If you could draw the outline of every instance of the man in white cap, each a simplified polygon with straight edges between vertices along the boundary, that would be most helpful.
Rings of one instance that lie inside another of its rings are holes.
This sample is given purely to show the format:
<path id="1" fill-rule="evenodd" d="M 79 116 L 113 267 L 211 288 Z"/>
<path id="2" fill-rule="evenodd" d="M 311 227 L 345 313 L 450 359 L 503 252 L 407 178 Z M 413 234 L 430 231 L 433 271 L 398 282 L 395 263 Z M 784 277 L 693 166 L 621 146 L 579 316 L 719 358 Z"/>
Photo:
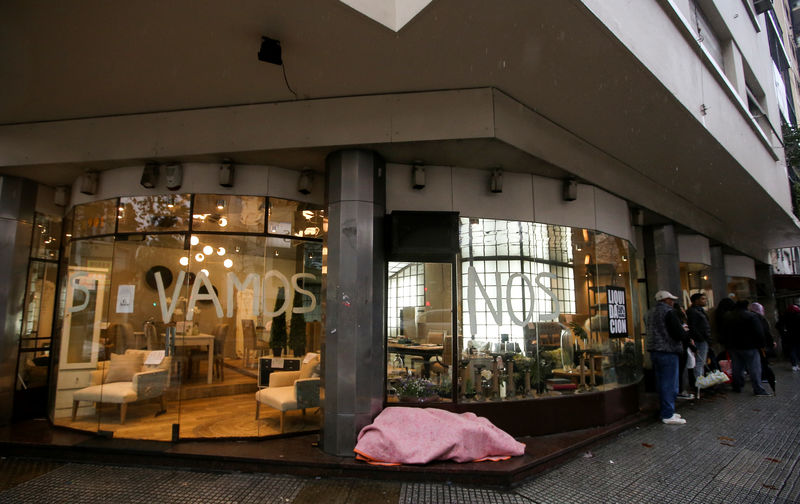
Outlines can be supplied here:
<path id="1" fill-rule="evenodd" d="M 650 354 L 660 400 L 660 416 L 663 423 L 673 425 L 685 424 L 686 420 L 675 412 L 675 401 L 679 386 L 679 357 L 683 351 L 682 340 L 685 336 L 681 321 L 672 308 L 677 297 L 665 290 L 660 290 L 655 295 L 656 304 L 648 314 L 647 329 L 647 343 L 646 347 Z"/>

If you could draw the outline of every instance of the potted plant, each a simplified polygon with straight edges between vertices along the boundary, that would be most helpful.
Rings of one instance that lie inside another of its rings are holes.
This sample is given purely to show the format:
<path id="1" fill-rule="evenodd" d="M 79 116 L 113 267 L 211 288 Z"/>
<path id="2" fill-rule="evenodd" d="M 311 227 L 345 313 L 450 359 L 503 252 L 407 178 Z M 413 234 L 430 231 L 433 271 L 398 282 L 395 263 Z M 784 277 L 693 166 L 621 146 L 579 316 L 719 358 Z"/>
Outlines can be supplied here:
<path id="1" fill-rule="evenodd" d="M 281 356 L 283 349 L 286 345 L 287 341 L 287 331 L 285 314 L 282 314 L 273 318 L 271 330 L 270 346 L 273 352 L 273 355 L 277 357 Z M 279 287 L 274 311 L 276 312 L 284 305 L 284 291 L 283 287 Z"/>
<path id="2" fill-rule="evenodd" d="M 295 357 L 299 357 L 305 355 L 306 335 L 306 323 L 303 313 L 296 313 L 292 309 L 291 322 L 289 336 L 289 346 L 292 350 Z M 302 297 L 295 293 L 293 301 L 293 307 L 302 307 Z"/>
<path id="3" fill-rule="evenodd" d="M 417 377 L 411 376 L 398 381 L 394 387 L 401 402 L 420 402 L 420 403 L 437 401 L 439 397 L 437 393 L 437 386 L 429 380 Z"/>

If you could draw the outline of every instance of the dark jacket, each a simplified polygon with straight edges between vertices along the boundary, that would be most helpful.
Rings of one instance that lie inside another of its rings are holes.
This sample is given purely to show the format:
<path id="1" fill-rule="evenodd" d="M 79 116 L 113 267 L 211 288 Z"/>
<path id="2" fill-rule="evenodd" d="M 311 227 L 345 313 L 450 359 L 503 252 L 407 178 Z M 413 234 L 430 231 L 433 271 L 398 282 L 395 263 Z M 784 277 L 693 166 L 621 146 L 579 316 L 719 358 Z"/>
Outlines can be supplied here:
<path id="1" fill-rule="evenodd" d="M 728 313 L 723 318 L 723 333 L 725 337 L 724 343 L 727 348 L 743 350 L 762 348 L 766 345 L 762 327 L 757 314 L 742 309 L 738 309 Z"/>
<path id="2" fill-rule="evenodd" d="M 670 306 L 662 302 L 658 302 L 650 311 L 648 315 L 647 328 L 647 350 L 678 354 L 679 356 L 683 351 L 682 341 L 685 337 L 681 322 Z"/>
<path id="3" fill-rule="evenodd" d="M 711 340 L 711 328 L 709 319 L 705 311 L 702 307 L 693 305 L 686 310 L 691 338 L 696 342 L 707 342 Z"/>

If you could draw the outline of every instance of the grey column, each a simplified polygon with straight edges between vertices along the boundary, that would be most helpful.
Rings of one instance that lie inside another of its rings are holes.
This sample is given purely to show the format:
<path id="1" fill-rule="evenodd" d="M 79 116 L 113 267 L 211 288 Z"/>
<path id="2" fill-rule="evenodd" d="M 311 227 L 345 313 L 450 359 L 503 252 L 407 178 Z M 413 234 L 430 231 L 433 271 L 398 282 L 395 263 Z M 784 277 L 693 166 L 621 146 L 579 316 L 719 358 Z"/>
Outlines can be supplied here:
<path id="1" fill-rule="evenodd" d="M 645 248 L 645 263 L 648 291 L 648 301 L 652 307 L 655 293 L 660 290 L 667 290 L 680 298 L 681 289 L 678 246 L 676 233 L 673 225 L 664 225 L 662 226 L 654 226 L 645 228 L 643 235 Z"/>
<path id="2" fill-rule="evenodd" d="M 12 416 L 16 369 L 26 281 L 36 195 L 36 184 L 31 181 L 14 177 L 0 177 L 0 287 L 0 355 L 0 426 L 9 423 Z"/>
<path id="3" fill-rule="evenodd" d="M 715 304 L 717 304 L 728 295 L 727 276 L 725 269 L 723 248 L 720 246 L 715 246 L 710 248 L 711 258 L 711 272 L 712 288 L 714 295 Z"/>
<path id="4" fill-rule="evenodd" d="M 325 391 L 322 445 L 324 451 L 333 455 L 352 456 L 358 432 L 379 413 L 383 405 L 385 372 L 384 323 L 384 297 L 385 271 L 383 221 L 385 214 L 385 170 L 383 160 L 374 152 L 359 150 L 333 152 L 327 159 L 327 192 L 328 207 L 326 316 L 324 346 L 324 381 Z"/>

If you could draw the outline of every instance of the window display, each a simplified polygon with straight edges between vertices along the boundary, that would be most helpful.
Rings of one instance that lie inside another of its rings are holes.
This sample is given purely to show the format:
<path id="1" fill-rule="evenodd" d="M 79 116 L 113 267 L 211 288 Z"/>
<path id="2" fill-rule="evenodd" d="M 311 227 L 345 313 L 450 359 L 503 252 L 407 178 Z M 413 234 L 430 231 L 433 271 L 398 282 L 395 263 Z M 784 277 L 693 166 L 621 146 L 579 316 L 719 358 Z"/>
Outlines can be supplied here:
<path id="1" fill-rule="evenodd" d="M 113 431 L 115 437 L 159 440 L 276 435 L 282 432 L 319 429 L 321 416 L 267 407 L 256 400 L 262 360 L 269 359 L 273 375 L 293 369 L 308 377 L 318 373 L 322 331 L 322 235 L 295 236 L 290 225 L 267 235 L 265 223 L 267 197 L 176 195 L 121 198 L 74 208 L 75 223 L 108 208 L 117 212 L 118 232 L 97 238 L 92 230 L 107 231 L 108 227 L 92 226 L 70 238 L 61 315 L 62 325 L 54 423 L 79 429 Z M 299 215 L 307 211 L 322 230 L 324 220 L 321 209 L 305 206 Z M 224 207 L 218 218 L 200 218 L 210 204 Z M 294 218 L 298 208 L 283 204 Z M 258 420 L 252 413 L 262 405 Z M 229 225 L 220 226 L 223 217 L 229 219 Z"/>
<path id="2" fill-rule="evenodd" d="M 452 332 L 451 286 L 449 282 L 451 264 L 390 263 L 388 280 L 387 351 L 387 401 L 409 401 L 435 390 L 439 397 L 461 402 L 518 400 L 608 390 L 641 379 L 641 339 L 634 308 L 634 286 L 631 280 L 632 248 L 622 239 L 585 229 L 525 222 L 470 218 L 460 218 L 461 253 L 456 263 L 458 331 Z"/>

